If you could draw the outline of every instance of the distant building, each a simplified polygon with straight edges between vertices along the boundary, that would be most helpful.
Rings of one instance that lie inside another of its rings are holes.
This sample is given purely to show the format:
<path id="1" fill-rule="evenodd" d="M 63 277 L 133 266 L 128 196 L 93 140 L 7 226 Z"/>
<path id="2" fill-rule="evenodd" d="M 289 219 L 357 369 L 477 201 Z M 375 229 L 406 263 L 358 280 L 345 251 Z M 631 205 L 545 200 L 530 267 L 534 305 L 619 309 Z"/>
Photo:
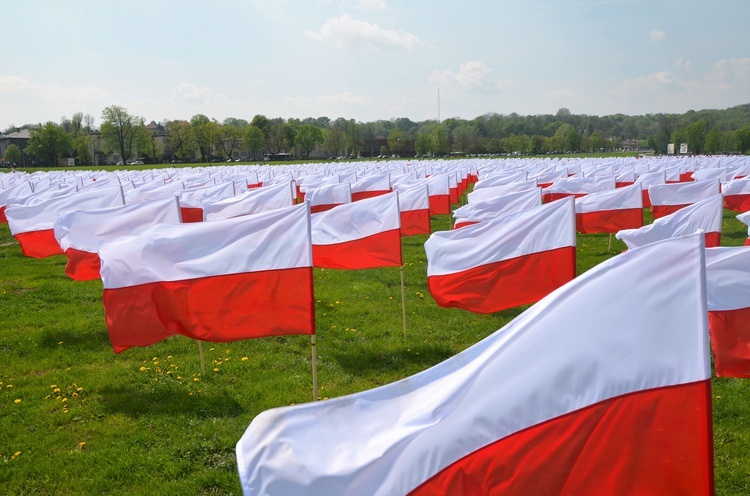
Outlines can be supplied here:
<path id="1" fill-rule="evenodd" d="M 0 134 L 0 157 L 4 157 L 6 149 L 12 144 L 14 144 L 21 150 L 22 154 L 21 163 L 16 165 L 22 166 L 25 165 L 29 165 L 28 158 L 24 152 L 30 138 L 30 129 L 20 129 L 15 132 L 7 134 Z"/>

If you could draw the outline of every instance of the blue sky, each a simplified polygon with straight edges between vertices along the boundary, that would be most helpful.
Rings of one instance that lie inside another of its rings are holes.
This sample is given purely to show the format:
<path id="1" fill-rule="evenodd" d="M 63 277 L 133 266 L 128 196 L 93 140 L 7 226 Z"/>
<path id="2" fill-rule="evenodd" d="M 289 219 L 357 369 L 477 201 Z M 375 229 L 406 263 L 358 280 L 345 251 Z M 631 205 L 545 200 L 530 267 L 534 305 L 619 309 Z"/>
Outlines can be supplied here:
<path id="1" fill-rule="evenodd" d="M 750 101 L 750 0 L 349 0 L 28 0 L 4 3 L 0 35 L 0 131 L 11 125 L 61 120 L 79 111 L 93 115 L 99 125 L 103 107 L 116 104 L 147 120 L 188 119 L 199 112 L 220 121 L 228 117 L 250 119 L 258 113 L 271 117 L 343 117 L 363 121 L 404 117 L 417 121 L 438 118 L 438 88 L 440 92 L 440 117 L 473 118 L 484 113 L 553 114 L 563 106 L 578 114 L 605 115 L 619 113 L 634 115 L 730 107 Z"/>

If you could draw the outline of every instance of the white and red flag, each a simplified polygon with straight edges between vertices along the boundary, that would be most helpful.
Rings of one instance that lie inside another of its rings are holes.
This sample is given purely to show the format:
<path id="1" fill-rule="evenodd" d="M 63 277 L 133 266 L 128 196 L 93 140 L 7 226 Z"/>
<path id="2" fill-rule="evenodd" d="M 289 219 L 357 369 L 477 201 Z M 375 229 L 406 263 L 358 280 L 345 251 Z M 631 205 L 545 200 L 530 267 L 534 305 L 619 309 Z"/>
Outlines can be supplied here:
<path id="1" fill-rule="evenodd" d="M 482 175 L 474 186 L 474 190 L 509 184 L 517 182 L 522 182 L 527 180 L 527 172 L 524 170 L 514 170 L 510 171 L 503 171 L 490 175 Z"/>
<path id="2" fill-rule="evenodd" d="M 546 203 L 570 196 L 577 198 L 588 194 L 615 189 L 615 178 L 612 174 L 611 176 L 593 177 L 569 177 L 556 179 L 552 185 L 542 190 L 543 200 Z"/>
<path id="3" fill-rule="evenodd" d="M 724 196 L 725 203 L 725 207 L 736 212 L 742 213 L 750 211 L 750 179 L 736 179 L 722 185 L 722 192 Z"/>
<path id="4" fill-rule="evenodd" d="M 750 212 L 746 212 L 737 216 L 736 217 L 736 218 L 746 225 L 748 226 L 748 237 L 745 241 L 744 245 L 748 246 L 749 244 L 750 246 Z"/>
<path id="5" fill-rule="evenodd" d="M 431 176 L 424 181 L 427 182 L 430 205 L 430 215 L 450 214 L 450 175 L 444 173 Z"/>
<path id="6" fill-rule="evenodd" d="M 162 224 L 151 227 L 137 236 L 122 238 L 103 244 L 99 251 L 103 284 L 105 316 L 111 342 L 116 353 L 135 346 L 148 346 L 178 333 L 194 339 L 221 342 L 276 335 L 315 334 L 309 207 L 305 204 L 258 214 L 211 222 L 172 225 Z"/>
<path id="7" fill-rule="evenodd" d="M 504 215 L 536 207 L 542 204 L 541 188 L 535 187 L 535 188 L 508 194 L 479 202 L 469 203 L 455 210 L 453 214 L 455 220 L 454 229 L 460 228 L 480 222 L 491 220 Z"/>
<path id="8" fill-rule="evenodd" d="M 400 216 L 401 232 L 401 236 L 406 236 L 426 234 L 431 234 L 428 187 L 424 182 L 416 184 L 405 184 L 395 186 L 398 193 Z"/>
<path id="9" fill-rule="evenodd" d="M 381 174 L 377 175 L 372 175 L 364 176 L 351 183 L 351 193 L 352 201 L 358 201 L 364 199 L 382 195 L 391 192 L 390 175 L 388 174 Z"/>
<path id="10" fill-rule="evenodd" d="M 455 307 L 478 313 L 490 313 L 537 301 L 575 277 L 576 270 L 575 253 L 576 240 L 574 198 L 566 198 L 555 202 L 458 229 L 433 233 L 426 243 L 428 287 L 432 296 L 440 307 Z"/>
<path id="11" fill-rule="evenodd" d="M 361 269 L 402 265 L 402 255 L 398 198 L 398 193 L 394 192 L 388 194 L 366 199 L 313 215 L 311 220 L 313 265 L 322 268 L 349 269 Z"/>
<path id="12" fill-rule="evenodd" d="M 123 236 L 133 236 L 156 224 L 179 224 L 181 219 L 178 201 L 173 197 L 133 204 L 100 209 L 68 211 L 59 216 L 54 225 L 54 236 L 68 259 L 64 272 L 73 280 L 91 280 L 100 278 L 100 263 L 98 252 L 101 243 L 112 241 Z"/>
<path id="13" fill-rule="evenodd" d="M 651 210 L 654 218 L 660 218 L 675 212 L 687 206 L 708 198 L 720 193 L 720 184 L 718 180 L 707 180 L 681 183 L 672 183 L 650 186 L 649 189 L 649 196 L 651 204 Z"/>
<path id="14" fill-rule="evenodd" d="M 721 247 L 706 250 L 706 288 L 709 326 L 714 357 L 715 374 L 720 377 L 750 377 L 750 247 Z"/>
<path id="15" fill-rule="evenodd" d="M 49 199 L 33 205 L 16 205 L 8 207 L 6 213 L 9 223 L 10 231 L 19 242 L 24 255 L 35 258 L 43 258 L 64 253 L 57 241 L 54 234 L 54 224 L 60 216 L 67 211 L 86 209 L 98 209 L 124 205 L 122 190 L 119 186 L 115 188 L 98 188 Z"/>
<path id="16" fill-rule="evenodd" d="M 213 221 L 292 206 L 297 197 L 292 181 L 281 184 L 259 187 L 245 191 L 233 197 L 217 199 L 204 199 L 202 208 L 205 221 Z"/>
<path id="17" fill-rule="evenodd" d="M 467 195 L 467 203 L 474 203 L 483 201 L 516 192 L 537 188 L 537 183 L 535 178 L 530 180 L 517 182 L 500 185 L 474 190 Z"/>
<path id="18" fill-rule="evenodd" d="M 324 212 L 340 205 L 351 203 L 352 199 L 351 191 L 351 187 L 349 183 L 335 183 L 305 190 L 305 201 L 309 202 L 312 215 L 320 212 Z"/>
<path id="19" fill-rule="evenodd" d="M 710 247 L 717 247 L 720 243 L 722 229 L 723 209 L 723 198 L 720 193 L 712 197 L 685 207 L 672 214 L 656 219 L 653 223 L 637 229 L 620 230 L 615 237 L 625 242 L 630 249 L 665 239 L 688 235 L 702 231 L 705 236 L 705 246 Z"/>
<path id="20" fill-rule="evenodd" d="M 642 196 L 640 186 L 634 184 L 632 185 L 612 190 L 594 193 L 575 199 L 576 219 L 576 230 L 581 233 L 615 233 L 624 229 L 635 229 L 643 226 L 643 217 Z"/>
<path id="21" fill-rule="evenodd" d="M 666 183 L 665 175 L 664 171 L 657 171 L 655 172 L 649 172 L 639 175 L 636 179 L 635 183 L 640 185 L 642 189 L 643 203 L 644 208 L 651 207 L 651 204 L 648 190 L 650 186 L 664 184 Z"/>
<path id="22" fill-rule="evenodd" d="M 230 181 L 221 183 L 181 190 L 178 194 L 183 223 L 202 222 L 204 215 L 202 205 L 203 201 L 210 200 L 219 200 L 232 197 L 236 194 L 234 182 Z"/>
<path id="23" fill-rule="evenodd" d="M 5 215 L 8 199 L 19 196 L 23 197 L 33 194 L 33 189 L 30 181 L 20 181 L 0 191 L 0 224 L 7 224 L 7 218 Z"/>
<path id="24" fill-rule="evenodd" d="M 239 475 L 244 495 L 259 494 L 453 495 L 666 494 L 713 495 L 713 459 L 710 358 L 707 327 L 702 243 L 696 235 L 629 251 L 597 266 L 524 312 L 503 328 L 468 349 L 421 373 L 385 386 L 321 402 L 282 407 L 263 412 L 254 419 L 236 446 Z"/>

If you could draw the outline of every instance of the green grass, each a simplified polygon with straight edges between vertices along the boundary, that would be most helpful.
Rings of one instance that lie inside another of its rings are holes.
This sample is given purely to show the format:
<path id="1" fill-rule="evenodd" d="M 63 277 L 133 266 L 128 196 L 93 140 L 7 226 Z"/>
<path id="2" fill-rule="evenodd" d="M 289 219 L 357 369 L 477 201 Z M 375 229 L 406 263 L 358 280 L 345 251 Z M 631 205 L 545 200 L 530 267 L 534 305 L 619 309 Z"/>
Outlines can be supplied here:
<path id="1" fill-rule="evenodd" d="M 197 342 L 179 336 L 146 348 L 135 348 L 115 356 L 108 341 L 101 302 L 101 282 L 73 282 L 63 274 L 64 256 L 38 260 L 24 257 L 5 224 L 0 230 L 0 485 L 2 494 L 105 494 L 126 495 L 241 494 L 235 463 L 234 446 L 255 415 L 269 408 L 310 401 L 312 392 L 310 345 L 309 336 L 289 336 L 220 344 L 204 343 L 207 374 L 201 375 Z M 426 288 L 425 236 L 404 238 L 405 277 L 408 336 L 402 337 L 400 275 L 397 268 L 357 271 L 315 270 L 316 313 L 320 398 L 331 398 L 386 384 L 428 368 L 486 337 L 518 315 L 524 307 L 486 316 L 437 307 Z M 736 379 L 713 379 L 716 482 L 718 495 L 750 494 L 750 382 Z M 578 239 L 578 270 L 579 274 L 626 248 L 616 239 L 608 253 L 609 235 L 581 235 Z M 745 227 L 727 210 L 722 245 L 741 245 L 746 237 Z M 448 228 L 447 216 L 433 217 L 433 231 Z"/>

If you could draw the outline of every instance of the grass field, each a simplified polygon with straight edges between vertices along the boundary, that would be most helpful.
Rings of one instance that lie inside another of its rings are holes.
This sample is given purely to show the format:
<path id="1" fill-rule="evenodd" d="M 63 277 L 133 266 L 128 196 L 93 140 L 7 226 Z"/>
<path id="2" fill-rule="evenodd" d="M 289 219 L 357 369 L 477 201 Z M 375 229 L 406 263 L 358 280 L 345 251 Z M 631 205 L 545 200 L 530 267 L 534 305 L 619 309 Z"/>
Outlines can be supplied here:
<path id="1" fill-rule="evenodd" d="M 147 348 L 131 349 L 119 355 L 113 354 L 104 324 L 101 281 L 75 282 L 65 277 L 63 255 L 41 260 L 24 257 L 6 225 L 0 225 L 0 494 L 109 494 L 136 495 L 241 494 L 233 448 L 254 416 L 268 408 L 310 401 L 312 394 L 310 336 L 293 336 L 220 344 L 205 343 L 206 374 L 201 374 L 197 342 L 178 336 Z M 402 336 L 400 279 L 398 268 L 357 271 L 315 270 L 316 315 L 320 396 L 323 400 L 379 386 L 413 374 L 438 363 L 493 333 L 521 312 L 524 307 L 486 316 L 437 307 L 426 289 L 425 236 L 404 238 L 404 250 L 408 336 Z M 713 379 L 716 487 L 718 495 L 750 494 L 750 389 L 748 381 Z M 579 274 L 624 249 L 623 243 L 614 240 L 611 252 L 607 252 L 608 235 L 579 235 L 577 253 Z M 722 246 L 741 245 L 746 237 L 746 228 L 726 210 Z M 448 229 L 448 216 L 435 216 L 432 230 Z"/>

